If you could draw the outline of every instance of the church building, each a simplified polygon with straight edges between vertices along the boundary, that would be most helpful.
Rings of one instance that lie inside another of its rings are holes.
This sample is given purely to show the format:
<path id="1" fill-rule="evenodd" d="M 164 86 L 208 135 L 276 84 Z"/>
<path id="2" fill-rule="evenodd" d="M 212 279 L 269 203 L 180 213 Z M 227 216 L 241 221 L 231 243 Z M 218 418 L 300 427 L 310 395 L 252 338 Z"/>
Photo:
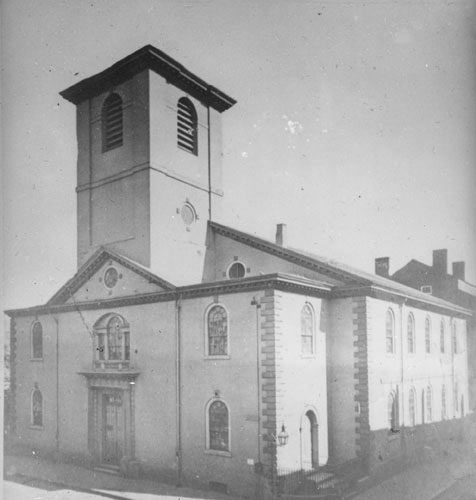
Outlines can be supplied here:
<path id="1" fill-rule="evenodd" d="M 7 311 L 11 319 L 12 442 L 23 449 L 125 474 L 141 475 L 253 497 L 258 479 L 284 477 L 284 471 L 314 471 L 327 467 L 358 467 L 369 475 L 428 443 L 436 426 L 447 437 L 468 412 L 467 323 L 472 311 L 400 283 L 288 247 L 285 224 L 276 226 L 276 241 L 269 241 L 215 222 L 226 199 L 222 184 L 221 115 L 235 105 L 235 99 L 206 82 L 154 46 L 145 46 L 107 69 L 64 90 L 60 95 L 76 106 L 78 151 L 77 170 L 77 273 L 44 305 Z"/>

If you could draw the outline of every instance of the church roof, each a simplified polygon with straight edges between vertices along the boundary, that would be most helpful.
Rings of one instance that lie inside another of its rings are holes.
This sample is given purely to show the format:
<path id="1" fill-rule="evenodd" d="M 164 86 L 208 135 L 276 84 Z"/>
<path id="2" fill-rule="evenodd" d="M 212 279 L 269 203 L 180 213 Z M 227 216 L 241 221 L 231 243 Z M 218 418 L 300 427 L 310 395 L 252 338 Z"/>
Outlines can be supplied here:
<path id="1" fill-rule="evenodd" d="M 470 311 L 457 305 L 386 278 L 366 272 L 331 259 L 303 251 L 281 246 L 269 241 L 209 220 L 209 227 L 215 232 L 273 255 L 336 279 L 340 279 L 344 284 L 332 287 L 332 296 L 347 296 L 358 295 L 360 290 L 366 289 L 376 295 L 380 292 L 397 297 L 410 299 L 414 302 L 422 305 L 448 309 L 469 315 Z"/>
<path id="2" fill-rule="evenodd" d="M 152 45 L 147 45 L 117 62 L 105 70 L 81 81 L 60 92 L 61 96 L 76 105 L 85 100 L 98 95 L 113 87 L 122 83 L 142 71 L 149 69 L 162 76 L 169 82 L 220 112 L 227 110 L 236 103 L 234 99 L 215 87 L 209 84 L 194 74 L 174 59 Z"/>

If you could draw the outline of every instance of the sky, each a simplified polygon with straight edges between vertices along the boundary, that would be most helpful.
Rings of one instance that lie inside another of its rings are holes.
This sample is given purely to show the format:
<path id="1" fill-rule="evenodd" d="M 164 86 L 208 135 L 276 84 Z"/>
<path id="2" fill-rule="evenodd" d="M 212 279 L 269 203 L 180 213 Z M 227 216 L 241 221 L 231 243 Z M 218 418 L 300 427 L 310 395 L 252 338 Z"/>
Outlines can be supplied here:
<path id="1" fill-rule="evenodd" d="M 216 221 L 273 240 L 277 223 L 287 223 L 288 244 L 372 272 L 375 257 L 389 256 L 391 273 L 413 258 L 431 264 L 432 249 L 447 248 L 450 261 L 465 260 L 468 281 L 476 282 L 476 198 L 473 194 L 476 186 L 476 1 L 417 1 L 389 0 L 359 1 L 134 0 L 3 0 L 1 7 L 2 252 L 2 308 L 25 307 L 46 302 L 76 271 L 76 165 L 75 106 L 59 97 L 60 91 L 102 70 L 146 44 L 153 44 L 208 82 L 237 100 L 237 104 L 223 114 L 224 212 L 216 215 Z"/>

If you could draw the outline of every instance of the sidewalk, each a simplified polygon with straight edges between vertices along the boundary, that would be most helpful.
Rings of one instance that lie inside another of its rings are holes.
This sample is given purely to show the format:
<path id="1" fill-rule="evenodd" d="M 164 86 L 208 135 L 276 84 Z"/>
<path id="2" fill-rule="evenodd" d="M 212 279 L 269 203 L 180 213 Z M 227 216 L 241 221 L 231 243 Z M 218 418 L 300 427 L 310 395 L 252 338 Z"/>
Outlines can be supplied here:
<path id="1" fill-rule="evenodd" d="M 417 464 L 353 497 L 353 500 L 433 500 L 460 479 L 476 474 L 476 461 L 474 456 L 460 454 L 451 456 L 446 459 L 436 459 L 429 463 L 423 463 Z"/>
<path id="2" fill-rule="evenodd" d="M 57 463 L 41 458 L 18 455 L 4 455 L 4 481 L 24 482 L 29 479 L 34 479 L 46 481 L 75 490 L 95 493 L 105 497 L 120 500 L 157 500 L 167 498 L 171 500 L 180 498 L 226 500 L 230 500 L 231 497 L 208 491 L 204 491 L 183 487 L 178 487 L 149 480 L 123 478 L 122 476 L 104 473 L 69 464 Z"/>
<path id="3" fill-rule="evenodd" d="M 66 488 L 90 492 L 117 500 L 157 500 L 166 498 L 172 500 L 180 498 L 226 500 L 233 498 L 213 492 L 169 485 L 149 480 L 128 479 L 121 476 L 104 473 L 69 464 L 57 463 L 35 457 L 16 455 L 7 455 L 4 457 L 5 471 L 4 480 L 22 482 L 31 479 L 36 479 L 50 482 Z M 417 464 L 398 474 L 353 496 L 353 500 L 432 500 L 462 478 L 476 475 L 476 457 L 460 453 L 444 459 L 440 458 L 433 461 Z"/>

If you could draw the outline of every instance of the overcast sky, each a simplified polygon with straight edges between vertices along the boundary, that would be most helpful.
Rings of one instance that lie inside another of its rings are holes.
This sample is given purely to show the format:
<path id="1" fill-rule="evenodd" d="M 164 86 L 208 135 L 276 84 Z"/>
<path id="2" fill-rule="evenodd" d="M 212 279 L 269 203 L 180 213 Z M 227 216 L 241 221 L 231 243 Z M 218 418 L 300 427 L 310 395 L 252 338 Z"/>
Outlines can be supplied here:
<path id="1" fill-rule="evenodd" d="M 217 216 L 217 221 L 273 240 L 276 222 L 287 222 L 289 244 L 371 271 L 375 256 L 390 256 L 392 273 L 413 257 L 430 264 L 434 248 L 448 248 L 450 260 L 466 260 L 469 280 L 476 282 L 476 196 L 476 1 L 260 1 L 20 0 L 2 0 L 2 72 L 4 307 L 20 307 L 44 303 L 76 270 L 76 165 L 75 106 L 59 97 L 58 92 L 107 67 L 146 44 L 157 46 L 202 78 L 238 100 L 237 104 L 223 115 L 225 211 Z"/>

